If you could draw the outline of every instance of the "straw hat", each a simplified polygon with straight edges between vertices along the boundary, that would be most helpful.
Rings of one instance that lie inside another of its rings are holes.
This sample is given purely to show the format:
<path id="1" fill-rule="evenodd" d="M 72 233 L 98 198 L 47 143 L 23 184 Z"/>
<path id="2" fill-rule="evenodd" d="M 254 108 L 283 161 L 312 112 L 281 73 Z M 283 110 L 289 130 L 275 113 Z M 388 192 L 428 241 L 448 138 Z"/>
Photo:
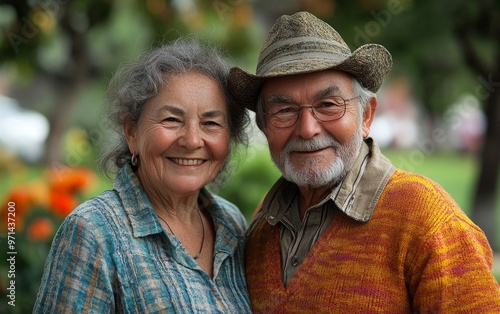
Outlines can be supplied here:
<path id="1" fill-rule="evenodd" d="M 352 52 L 339 34 L 329 25 L 308 12 L 299 12 L 289 16 L 285 14 L 279 18 L 271 29 L 263 45 L 257 64 L 256 75 L 251 74 L 238 67 L 233 67 L 230 72 L 229 79 L 229 86 L 231 91 L 241 104 L 255 112 L 258 94 L 261 86 L 267 78 L 333 69 L 347 72 L 355 76 L 368 90 L 375 92 L 379 89 L 385 77 L 392 67 L 392 57 L 385 47 L 377 44 L 366 44 Z"/>

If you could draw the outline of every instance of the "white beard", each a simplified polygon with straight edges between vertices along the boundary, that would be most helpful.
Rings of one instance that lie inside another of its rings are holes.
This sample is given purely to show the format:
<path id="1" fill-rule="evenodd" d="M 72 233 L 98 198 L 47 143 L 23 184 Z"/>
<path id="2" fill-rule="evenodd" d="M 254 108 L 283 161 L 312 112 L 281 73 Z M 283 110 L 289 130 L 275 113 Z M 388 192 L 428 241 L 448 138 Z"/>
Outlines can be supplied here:
<path id="1" fill-rule="evenodd" d="M 271 150 L 271 156 L 274 162 L 281 171 L 284 178 L 289 181 L 293 182 L 301 187 L 307 187 L 316 188 L 326 186 L 333 186 L 342 180 L 347 174 L 354 164 L 359 154 L 360 148 L 363 140 L 360 126 L 357 133 L 349 140 L 345 146 L 341 146 L 333 137 L 329 135 L 323 138 L 315 137 L 309 140 L 294 139 L 289 141 L 281 152 L 274 154 Z M 301 159 L 302 170 L 295 169 L 290 159 L 290 152 L 295 151 L 313 151 L 321 149 L 326 147 L 333 147 L 336 152 L 336 156 L 326 168 L 319 168 L 317 165 L 325 159 L 321 157 L 313 157 Z"/>

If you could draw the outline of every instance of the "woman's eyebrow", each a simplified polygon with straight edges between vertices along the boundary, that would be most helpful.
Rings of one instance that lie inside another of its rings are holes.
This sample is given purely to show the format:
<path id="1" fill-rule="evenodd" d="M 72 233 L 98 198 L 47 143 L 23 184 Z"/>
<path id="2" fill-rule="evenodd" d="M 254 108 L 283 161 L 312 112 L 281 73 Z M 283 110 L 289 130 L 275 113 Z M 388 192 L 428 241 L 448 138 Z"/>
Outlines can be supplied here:
<path id="1" fill-rule="evenodd" d="M 224 111 L 218 110 L 211 110 L 204 112 L 202 115 L 202 117 L 207 118 L 224 117 L 226 116 L 226 113 Z"/>
<path id="2" fill-rule="evenodd" d="M 169 105 L 162 105 L 156 109 L 156 113 L 158 114 L 165 111 L 168 112 L 178 115 L 184 115 L 185 113 L 184 109 L 180 107 Z"/>
<path id="3" fill-rule="evenodd" d="M 174 114 L 174 115 L 183 116 L 187 113 L 186 112 L 182 107 L 180 107 L 169 105 L 163 105 L 156 109 L 156 114 L 160 114 L 163 112 L 168 112 Z M 205 112 L 203 112 L 201 116 L 205 118 L 207 118 L 226 117 L 226 113 L 224 111 L 214 109 L 216 110 L 209 110 Z"/>

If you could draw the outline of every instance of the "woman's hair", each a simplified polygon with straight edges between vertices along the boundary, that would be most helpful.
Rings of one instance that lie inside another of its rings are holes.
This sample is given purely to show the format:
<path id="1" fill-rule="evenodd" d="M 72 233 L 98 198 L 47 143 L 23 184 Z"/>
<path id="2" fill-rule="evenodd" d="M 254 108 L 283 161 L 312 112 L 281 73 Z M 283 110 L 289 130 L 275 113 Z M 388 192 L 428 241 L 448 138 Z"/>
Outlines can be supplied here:
<path id="1" fill-rule="evenodd" d="M 228 106 L 228 118 L 231 146 L 238 144 L 248 145 L 248 138 L 245 130 L 249 122 L 248 112 L 241 106 L 237 106 L 234 99 L 230 96 L 227 86 L 227 81 L 230 65 L 220 51 L 213 46 L 203 45 L 194 38 L 183 38 L 169 43 L 140 56 L 135 62 L 122 65 L 112 79 L 109 85 L 106 110 L 108 121 L 119 136 L 112 138 L 112 143 L 105 145 L 103 153 L 99 161 L 100 168 L 106 176 L 111 177 L 111 174 L 120 169 L 130 161 L 132 155 L 129 149 L 123 129 L 124 124 L 128 123 L 133 126 L 139 122 L 147 100 L 157 95 L 172 76 L 195 71 L 204 74 L 218 82 L 225 94 Z M 228 155 L 222 172 L 227 174 L 229 157 Z"/>
<path id="2" fill-rule="evenodd" d="M 357 102 L 359 115 L 361 116 L 365 109 L 371 98 L 375 96 L 375 94 L 367 89 L 353 76 L 351 76 L 352 80 L 353 88 L 353 95 L 360 96 Z M 256 122 L 260 130 L 265 133 L 266 127 L 265 112 L 263 96 L 260 93 L 257 100 L 256 111 Z"/>

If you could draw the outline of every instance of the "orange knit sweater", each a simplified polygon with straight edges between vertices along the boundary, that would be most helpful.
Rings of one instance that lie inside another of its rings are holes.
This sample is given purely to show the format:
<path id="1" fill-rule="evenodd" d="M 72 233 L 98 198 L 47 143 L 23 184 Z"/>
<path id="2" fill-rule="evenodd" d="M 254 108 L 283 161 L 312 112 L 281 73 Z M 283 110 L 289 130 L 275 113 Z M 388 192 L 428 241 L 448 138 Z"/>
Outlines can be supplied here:
<path id="1" fill-rule="evenodd" d="M 500 292 L 497 282 L 491 273 L 492 252 L 482 231 L 470 221 L 448 194 L 437 184 L 421 176 L 397 170 L 387 184 L 377 204 L 371 219 L 366 223 L 357 222 L 340 212 L 335 217 L 331 224 L 315 244 L 285 288 L 281 278 L 280 251 L 278 240 L 279 230 L 262 219 L 248 237 L 246 265 L 247 281 L 255 313 L 480 313 L 500 313 Z"/>

